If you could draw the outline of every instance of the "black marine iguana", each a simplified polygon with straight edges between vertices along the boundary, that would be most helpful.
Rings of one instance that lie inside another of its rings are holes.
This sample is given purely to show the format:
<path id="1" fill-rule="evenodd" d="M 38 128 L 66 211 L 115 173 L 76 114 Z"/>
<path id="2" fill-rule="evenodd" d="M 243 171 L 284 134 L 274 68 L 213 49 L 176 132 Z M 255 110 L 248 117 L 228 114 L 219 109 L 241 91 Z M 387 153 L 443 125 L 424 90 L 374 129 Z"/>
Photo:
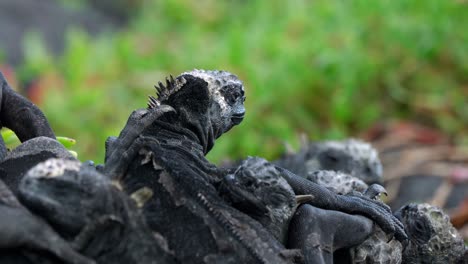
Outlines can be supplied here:
<path id="1" fill-rule="evenodd" d="M 168 250 L 164 238 L 150 230 L 136 205 L 143 203 L 147 197 L 144 190 L 137 192 L 133 199 L 121 191 L 118 182 L 113 182 L 108 178 L 96 171 L 93 167 L 75 160 L 55 159 L 50 159 L 37 165 L 30 170 L 21 181 L 19 195 L 23 204 L 47 221 L 61 236 L 66 238 L 83 255 L 100 263 L 118 263 L 173 264 L 177 263 Z"/>
<path id="2" fill-rule="evenodd" d="M 55 139 L 55 135 L 50 127 L 46 118 L 39 108 L 28 100 L 17 93 L 10 87 L 2 73 L 0 71 L 0 128 L 5 127 L 9 128 L 14 131 L 22 143 L 23 142 L 34 137 L 45 136 Z M 6 147 L 1 136 L 0 137 L 0 162 L 4 158 L 7 152 Z"/>
<path id="3" fill-rule="evenodd" d="M 69 243 L 56 233 L 45 220 L 35 215 L 29 210 L 21 204 L 5 184 L 0 179 L 0 263 L 15 263 L 20 264 L 25 263 L 59 263 L 82 264 L 91 264 L 95 262 L 81 255 L 72 248 Z"/>
<path id="4" fill-rule="evenodd" d="M 370 185 L 374 183 L 383 184 L 382 165 L 377 152 L 370 144 L 360 140 L 354 139 L 348 139 L 336 141 L 320 141 L 310 143 L 302 139 L 301 148 L 297 153 L 287 153 L 277 160 L 273 162 L 281 167 L 285 168 L 298 175 L 306 177 L 310 173 L 312 173 L 317 170 L 328 170 L 341 171 L 361 180 Z"/>
<path id="5" fill-rule="evenodd" d="M 158 89 L 158 99 L 150 97 L 148 110 L 138 110 L 133 113 L 119 137 L 107 142 L 106 161 L 103 172 L 121 182 L 124 190 L 130 194 L 144 187 L 151 189 L 153 196 L 143 206 L 143 212 L 150 227 L 163 235 L 178 259 L 185 263 L 233 263 L 237 262 L 250 263 L 287 263 L 284 248 L 259 222 L 234 208 L 221 198 L 217 188 L 228 171 L 218 168 L 206 160 L 204 156 L 213 146 L 214 140 L 242 121 L 245 111 L 243 104 L 245 97 L 242 83 L 236 76 L 224 71 L 211 71 L 196 70 L 179 75 L 175 80 L 168 80 L 165 87 L 161 82 Z M 313 199 L 309 203 L 317 207 L 307 206 L 319 211 L 316 207 L 344 212 L 336 212 L 342 215 L 346 213 L 361 214 L 374 220 L 386 231 L 403 240 L 406 236 L 399 221 L 392 216 L 389 209 L 381 204 L 363 196 L 347 196 L 337 195 L 323 187 L 313 183 L 282 168 L 276 167 L 292 188 L 296 195 L 310 195 Z M 162 105 L 167 105 L 172 109 L 161 111 Z"/>

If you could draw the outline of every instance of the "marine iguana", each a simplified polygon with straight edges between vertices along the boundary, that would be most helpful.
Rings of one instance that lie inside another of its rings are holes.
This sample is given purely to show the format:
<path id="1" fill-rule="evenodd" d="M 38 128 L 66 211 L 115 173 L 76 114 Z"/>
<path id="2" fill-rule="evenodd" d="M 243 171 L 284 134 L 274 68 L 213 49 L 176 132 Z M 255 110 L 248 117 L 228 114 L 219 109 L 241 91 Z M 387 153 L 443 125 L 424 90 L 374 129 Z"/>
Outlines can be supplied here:
<path id="1" fill-rule="evenodd" d="M 55 159 L 50 159 L 33 167 L 21 181 L 19 194 L 22 202 L 30 209 L 45 220 L 64 237 L 71 241 L 75 248 L 79 249 L 80 253 L 99 263 L 155 263 L 173 264 L 177 263 L 167 248 L 164 238 L 158 234 L 151 231 L 145 222 L 134 200 L 121 191 L 118 182 L 113 182 L 108 178 L 96 171 L 93 167 L 75 160 Z M 144 202 L 144 190 L 142 190 L 139 197 L 133 197 L 140 203 Z"/>
<path id="2" fill-rule="evenodd" d="M 0 263 L 16 263 L 20 264 L 25 263 L 59 263 L 82 264 L 90 264 L 95 262 L 83 256 L 74 250 L 69 243 L 56 233 L 45 220 L 35 215 L 22 205 L 4 183 L 0 179 L 0 214 L 1 218 L 0 225 Z"/>
<path id="3" fill-rule="evenodd" d="M 148 110 L 140 110 L 133 113 L 118 138 L 109 142 L 103 172 L 121 182 L 125 191 L 130 194 L 147 186 L 155 195 L 143 207 L 143 212 L 150 227 L 164 236 L 168 242 L 169 247 L 182 262 L 193 263 L 232 263 L 236 262 L 259 263 L 285 263 L 290 262 L 284 256 L 284 247 L 256 220 L 234 208 L 220 197 L 217 187 L 228 172 L 208 162 L 204 156 L 213 146 L 214 140 L 242 121 L 245 111 L 243 104 L 245 98 L 242 82 L 233 74 L 223 71 L 194 70 L 182 74 L 173 80 L 169 79 L 164 86 L 161 82 L 157 89 L 159 98 L 150 97 Z M 347 196 L 337 195 L 325 188 L 304 179 L 280 167 L 276 167 L 297 195 L 305 194 L 314 196 L 311 204 L 317 207 L 367 216 L 377 222 L 386 232 L 393 233 L 399 239 L 404 240 L 406 236 L 399 221 L 391 215 L 390 209 L 370 199 L 360 196 Z M 169 105 L 175 111 L 163 112 L 158 110 L 161 105 Z M 153 113 L 156 117 L 153 122 L 146 122 Z M 137 126 L 142 124 L 148 124 L 143 128 Z M 142 131 L 141 135 L 132 131 Z M 142 119 L 134 121 L 135 116 Z"/>
<path id="4" fill-rule="evenodd" d="M 3 74 L 0 71 L 0 129 L 6 127 L 14 131 L 20 140 L 22 142 L 35 137 L 43 136 L 55 139 L 55 135 L 52 130 L 46 118 L 39 108 L 28 100 L 14 91 L 7 82 Z M 6 156 L 7 150 L 2 137 L 0 135 L 0 162 Z"/>
<path id="5" fill-rule="evenodd" d="M 317 170 L 331 170 L 343 172 L 363 181 L 369 185 L 374 183 L 383 184 L 382 167 L 377 151 L 368 143 L 357 139 L 347 139 L 339 141 L 323 141 L 310 143 L 306 141 L 301 143 L 302 147 L 297 153 L 287 153 L 279 159 L 273 162 L 279 166 L 283 167 L 300 176 L 305 176 Z"/>
<path id="6" fill-rule="evenodd" d="M 460 235 L 450 222 L 449 216 L 443 212 L 440 208 L 426 203 L 420 204 L 416 204 L 412 203 L 405 206 L 398 210 L 395 214 L 402 222 L 405 226 L 409 238 L 408 243 L 403 252 L 403 263 L 432 263 L 436 264 L 449 263 L 464 263 L 468 249 L 465 245 L 463 240 Z"/>

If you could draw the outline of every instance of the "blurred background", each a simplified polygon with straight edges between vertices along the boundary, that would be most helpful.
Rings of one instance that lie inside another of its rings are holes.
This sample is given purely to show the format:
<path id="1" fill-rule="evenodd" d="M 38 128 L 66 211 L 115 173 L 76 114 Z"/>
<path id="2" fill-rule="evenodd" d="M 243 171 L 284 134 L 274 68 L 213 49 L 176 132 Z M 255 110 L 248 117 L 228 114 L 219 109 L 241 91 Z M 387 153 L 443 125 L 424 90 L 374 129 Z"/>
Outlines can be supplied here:
<path id="1" fill-rule="evenodd" d="M 57 135 L 77 139 L 75 149 L 80 159 L 102 162 L 104 155 L 104 142 L 107 136 L 119 134 L 132 110 L 146 106 L 147 96 L 155 93 L 153 86 L 170 74 L 175 75 L 194 68 L 227 70 L 236 74 L 244 81 L 247 91 L 247 114 L 244 122 L 219 140 L 208 158 L 217 163 L 227 158 L 235 159 L 256 154 L 272 159 L 284 152 L 284 141 L 298 149 L 300 133 L 313 140 L 366 136 L 383 124 L 400 120 L 423 125 L 441 133 L 455 146 L 468 146 L 468 2 L 460 0 L 321 1 L 235 0 L 228 1 L 206 0 L 175 0 L 159 1 L 127 0 L 0 0 L 0 67 L 12 86 L 35 103 L 44 111 Z"/>

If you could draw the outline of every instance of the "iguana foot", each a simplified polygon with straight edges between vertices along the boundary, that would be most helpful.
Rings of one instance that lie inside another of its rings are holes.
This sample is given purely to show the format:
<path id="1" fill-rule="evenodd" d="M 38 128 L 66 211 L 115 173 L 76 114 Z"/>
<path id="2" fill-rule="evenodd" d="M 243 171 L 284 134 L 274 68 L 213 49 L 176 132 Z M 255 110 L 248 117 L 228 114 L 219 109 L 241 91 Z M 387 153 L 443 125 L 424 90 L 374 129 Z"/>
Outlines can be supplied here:
<path id="1" fill-rule="evenodd" d="M 372 199 L 376 200 L 383 194 L 387 196 L 388 195 L 386 190 L 382 185 L 376 184 L 372 184 L 365 190 L 363 194 L 368 197 Z"/>
<path id="2" fill-rule="evenodd" d="M 324 187 L 314 183 L 295 174 L 281 167 L 276 168 L 282 172 L 282 176 L 286 179 L 293 189 L 296 195 L 308 194 L 313 196 L 313 199 L 309 203 L 314 206 L 319 208 L 338 211 L 350 214 L 357 214 L 365 216 L 371 219 L 375 222 L 387 233 L 395 236 L 397 240 L 402 241 L 408 239 L 402 224 L 392 213 L 390 208 L 382 202 L 377 200 L 372 199 L 360 193 L 355 192 L 345 195 L 338 195 Z"/>

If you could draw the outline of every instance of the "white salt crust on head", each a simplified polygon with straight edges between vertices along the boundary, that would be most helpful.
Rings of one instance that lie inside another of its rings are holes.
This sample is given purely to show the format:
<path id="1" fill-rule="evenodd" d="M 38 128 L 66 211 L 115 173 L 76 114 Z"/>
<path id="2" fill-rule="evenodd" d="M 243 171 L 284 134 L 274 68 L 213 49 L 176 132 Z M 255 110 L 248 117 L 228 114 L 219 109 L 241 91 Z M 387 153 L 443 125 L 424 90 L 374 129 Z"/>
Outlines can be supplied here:
<path id="1" fill-rule="evenodd" d="M 62 159 L 52 158 L 40 163 L 30 169 L 27 173 L 27 177 L 55 177 L 60 176 L 64 174 L 65 170 L 74 171 L 80 171 L 81 164 L 79 161 Z"/>

